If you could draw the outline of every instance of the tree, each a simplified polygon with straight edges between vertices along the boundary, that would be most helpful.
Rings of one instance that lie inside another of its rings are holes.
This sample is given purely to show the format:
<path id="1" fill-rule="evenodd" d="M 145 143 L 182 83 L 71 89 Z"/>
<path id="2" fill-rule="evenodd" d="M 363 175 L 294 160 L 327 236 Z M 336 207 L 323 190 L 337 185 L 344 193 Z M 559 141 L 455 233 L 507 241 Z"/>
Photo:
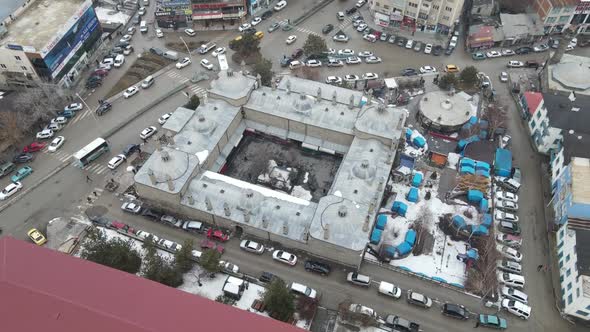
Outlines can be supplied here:
<path id="1" fill-rule="evenodd" d="M 495 133 L 498 128 L 502 128 L 505 124 L 507 119 L 507 113 L 504 107 L 500 106 L 496 104 L 489 104 L 485 110 L 482 118 L 488 121 L 488 128 L 490 137 L 494 137 Z"/>
<path id="2" fill-rule="evenodd" d="M 260 57 L 254 66 L 254 73 L 261 76 L 261 81 L 262 85 L 269 86 L 271 85 L 272 81 L 273 74 L 272 69 L 272 62 L 266 58 Z"/>
<path id="3" fill-rule="evenodd" d="M 221 269 L 219 265 L 219 262 L 221 255 L 217 250 L 210 250 L 210 249 L 205 251 L 202 255 L 200 259 L 200 263 L 203 268 L 207 271 L 211 273 L 215 273 L 220 271 Z"/>
<path id="4" fill-rule="evenodd" d="M 175 288 L 183 284 L 182 271 L 177 267 L 175 262 L 161 257 L 157 252 L 154 242 L 150 240 L 145 241 L 143 245 L 145 250 L 144 265 L 142 269 L 142 275 L 146 278 L 163 284 Z"/>
<path id="5" fill-rule="evenodd" d="M 316 312 L 318 306 L 318 302 L 317 298 L 312 298 L 305 296 L 300 296 L 297 300 L 297 311 L 302 319 L 311 320 L 314 316 Z"/>
<path id="6" fill-rule="evenodd" d="M 125 241 L 119 238 L 115 238 L 107 240 L 105 234 L 96 228 L 94 228 L 89 231 L 81 256 L 84 259 L 130 273 L 135 274 L 139 271 L 142 264 L 142 260 L 140 254 L 133 247 L 132 239 Z"/>
<path id="7" fill-rule="evenodd" d="M 254 54 L 259 53 L 260 49 L 259 45 L 261 40 L 257 39 L 254 34 L 248 33 L 242 34 L 242 39 L 238 41 L 233 41 L 233 46 L 235 51 L 242 57 L 248 57 Z"/>
<path id="8" fill-rule="evenodd" d="M 263 297 L 265 303 L 272 316 L 281 321 L 288 321 L 292 317 L 295 310 L 295 296 L 287 288 L 283 280 L 276 278 L 265 291 Z"/>
<path id="9" fill-rule="evenodd" d="M 0 142 L 6 143 L 5 147 L 11 146 L 15 146 L 25 135 L 25 126 L 23 126 L 20 114 L 19 112 L 5 110 L 5 111 L 0 112 L 0 128 L 3 128 L 0 132 Z M 1 151 L 5 146 L 0 146 Z"/>
<path id="10" fill-rule="evenodd" d="M 200 104 L 200 98 L 197 96 L 199 95 L 192 95 L 189 100 L 187 104 L 184 105 L 184 107 L 190 109 L 195 110 Z"/>
<path id="11" fill-rule="evenodd" d="M 451 73 L 446 74 L 440 78 L 439 83 L 439 87 L 444 90 L 449 90 L 452 86 L 456 86 L 457 82 L 457 79 L 455 75 Z"/>
<path id="12" fill-rule="evenodd" d="M 311 80 L 319 80 L 320 74 L 320 73 L 318 68 L 308 67 L 309 66 L 298 67 L 295 73 L 295 77 L 300 77 Z"/>
<path id="13" fill-rule="evenodd" d="M 323 54 L 323 52 L 327 51 L 327 47 L 326 42 L 323 38 L 314 34 L 309 34 L 303 47 L 304 53 L 308 55 L 317 54 Z"/>
<path id="14" fill-rule="evenodd" d="M 475 85 L 478 81 L 479 80 L 477 75 L 478 71 L 474 66 L 469 66 L 465 68 L 461 72 L 459 77 L 461 81 L 471 86 Z"/>
<path id="15" fill-rule="evenodd" d="M 192 239 L 187 239 L 183 242 L 181 250 L 175 252 L 175 260 L 176 266 L 183 274 L 189 271 L 194 267 L 194 262 L 192 257 L 193 241 Z"/>

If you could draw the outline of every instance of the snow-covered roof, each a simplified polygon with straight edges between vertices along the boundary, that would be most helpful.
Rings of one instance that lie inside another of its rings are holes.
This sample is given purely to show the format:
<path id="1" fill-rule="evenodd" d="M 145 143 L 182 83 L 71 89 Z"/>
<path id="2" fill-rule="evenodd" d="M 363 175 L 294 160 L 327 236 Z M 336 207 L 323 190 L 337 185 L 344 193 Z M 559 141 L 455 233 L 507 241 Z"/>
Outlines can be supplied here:
<path id="1" fill-rule="evenodd" d="M 197 157 L 169 147 L 164 147 L 160 150 L 155 150 L 150 157 L 138 171 L 134 177 L 135 182 L 143 184 L 147 186 L 153 187 L 168 193 L 178 193 L 189 179 L 190 176 L 199 164 L 199 161 Z"/>

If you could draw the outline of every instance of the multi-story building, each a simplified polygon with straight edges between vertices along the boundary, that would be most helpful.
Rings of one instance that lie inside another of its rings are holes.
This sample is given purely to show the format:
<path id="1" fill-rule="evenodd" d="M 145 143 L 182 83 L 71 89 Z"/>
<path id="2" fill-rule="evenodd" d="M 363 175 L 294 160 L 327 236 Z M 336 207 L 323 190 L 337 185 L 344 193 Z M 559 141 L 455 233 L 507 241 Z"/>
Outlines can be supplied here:
<path id="1" fill-rule="evenodd" d="M 391 26 L 396 27 L 405 28 L 411 31 L 417 31 L 447 33 L 452 30 L 455 23 L 461 15 L 463 10 L 464 0 L 369 0 L 370 10 L 378 24 L 385 27 Z"/>
<path id="2" fill-rule="evenodd" d="M 471 7 L 470 12 L 472 16 L 477 15 L 487 17 L 491 16 L 497 12 L 499 5 L 498 0 L 471 0 Z"/>
<path id="3" fill-rule="evenodd" d="M 539 16 L 543 22 L 546 33 L 559 33 L 573 25 L 578 33 L 590 33 L 590 1 L 586 0 L 528 0 L 530 6 Z"/>
<path id="4" fill-rule="evenodd" d="M 247 13 L 247 0 L 192 0 L 192 18 L 195 23 L 207 24 L 214 23 L 223 23 L 228 25 L 232 25 L 244 18 Z"/>
<path id="5" fill-rule="evenodd" d="M 590 159 L 584 158 L 572 158 L 570 163 L 561 174 L 553 187 L 553 206 L 556 218 L 555 222 L 562 225 L 557 234 L 557 253 L 563 310 L 565 314 L 581 319 L 590 320 L 590 254 L 590 197 L 590 193 L 587 189 L 590 185 Z"/>
<path id="6" fill-rule="evenodd" d="M 14 14 L 4 21 L 7 31 L 0 40 L 0 76 L 4 84 L 22 84 L 22 81 L 41 80 L 58 84 L 64 86 L 70 86 L 78 77 L 81 70 L 88 64 L 90 56 L 94 53 L 100 43 L 102 30 L 99 22 L 90 0 L 82 2 L 78 0 L 54 0 L 50 4 L 39 1 L 31 4 L 23 11 L 19 11 L 18 15 Z M 19 74 L 24 79 L 19 79 Z"/>
<path id="7" fill-rule="evenodd" d="M 191 0 L 163 0 L 157 2 L 157 8 L 154 14 L 159 27 L 163 27 L 175 29 L 184 28 L 188 26 L 192 20 L 192 5 Z"/>

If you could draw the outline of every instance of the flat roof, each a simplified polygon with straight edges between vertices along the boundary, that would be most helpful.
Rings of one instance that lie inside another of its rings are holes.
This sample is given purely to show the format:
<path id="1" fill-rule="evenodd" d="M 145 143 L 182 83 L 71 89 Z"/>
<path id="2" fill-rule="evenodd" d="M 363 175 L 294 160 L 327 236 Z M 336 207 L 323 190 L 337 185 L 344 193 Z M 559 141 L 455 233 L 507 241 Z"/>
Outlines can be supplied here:
<path id="1" fill-rule="evenodd" d="M 472 115 L 475 115 L 469 101 L 462 95 L 458 93 L 452 94 L 446 91 L 433 91 L 423 95 L 419 103 L 419 110 L 423 116 L 427 118 L 434 123 L 444 126 L 454 127 L 466 123 Z"/>
<path id="2" fill-rule="evenodd" d="M 12 23 L 7 26 L 8 32 L 7 36 L 2 40 L 2 44 L 15 44 L 23 46 L 27 46 L 35 48 L 36 52 L 40 52 L 56 35 L 64 26 L 73 15 L 75 15 L 85 0 L 58 0 L 44 1 L 40 0 L 33 4 Z"/>
<path id="3" fill-rule="evenodd" d="M 576 203 L 590 204 L 590 160 L 585 158 L 572 158 L 571 164 L 572 176 L 572 193 L 573 197 L 572 201 Z"/>
<path id="4" fill-rule="evenodd" d="M 0 0 L 0 21 L 2 21 L 8 17 L 24 4 L 25 4 L 25 0 Z"/>

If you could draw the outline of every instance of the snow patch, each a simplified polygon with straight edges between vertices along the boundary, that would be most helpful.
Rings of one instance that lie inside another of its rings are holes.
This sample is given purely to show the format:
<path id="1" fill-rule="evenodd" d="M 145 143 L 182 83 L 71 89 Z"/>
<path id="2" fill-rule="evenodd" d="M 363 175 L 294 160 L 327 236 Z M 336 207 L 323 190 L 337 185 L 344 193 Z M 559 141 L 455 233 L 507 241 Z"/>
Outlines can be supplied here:
<path id="1" fill-rule="evenodd" d="M 312 197 L 311 193 L 307 190 L 304 188 L 300 186 L 295 186 L 291 192 L 291 195 L 295 197 L 311 201 Z"/>
<path id="2" fill-rule="evenodd" d="M 454 153 L 449 153 L 447 159 L 448 163 L 447 167 L 452 169 L 456 169 L 457 168 L 457 164 L 459 161 L 461 157 L 461 155 Z"/>
<path id="3" fill-rule="evenodd" d="M 207 150 L 202 150 L 204 151 L 197 152 L 194 154 L 198 157 L 199 161 L 199 164 L 202 165 L 205 161 L 207 158 L 209 154 L 209 151 Z"/>

